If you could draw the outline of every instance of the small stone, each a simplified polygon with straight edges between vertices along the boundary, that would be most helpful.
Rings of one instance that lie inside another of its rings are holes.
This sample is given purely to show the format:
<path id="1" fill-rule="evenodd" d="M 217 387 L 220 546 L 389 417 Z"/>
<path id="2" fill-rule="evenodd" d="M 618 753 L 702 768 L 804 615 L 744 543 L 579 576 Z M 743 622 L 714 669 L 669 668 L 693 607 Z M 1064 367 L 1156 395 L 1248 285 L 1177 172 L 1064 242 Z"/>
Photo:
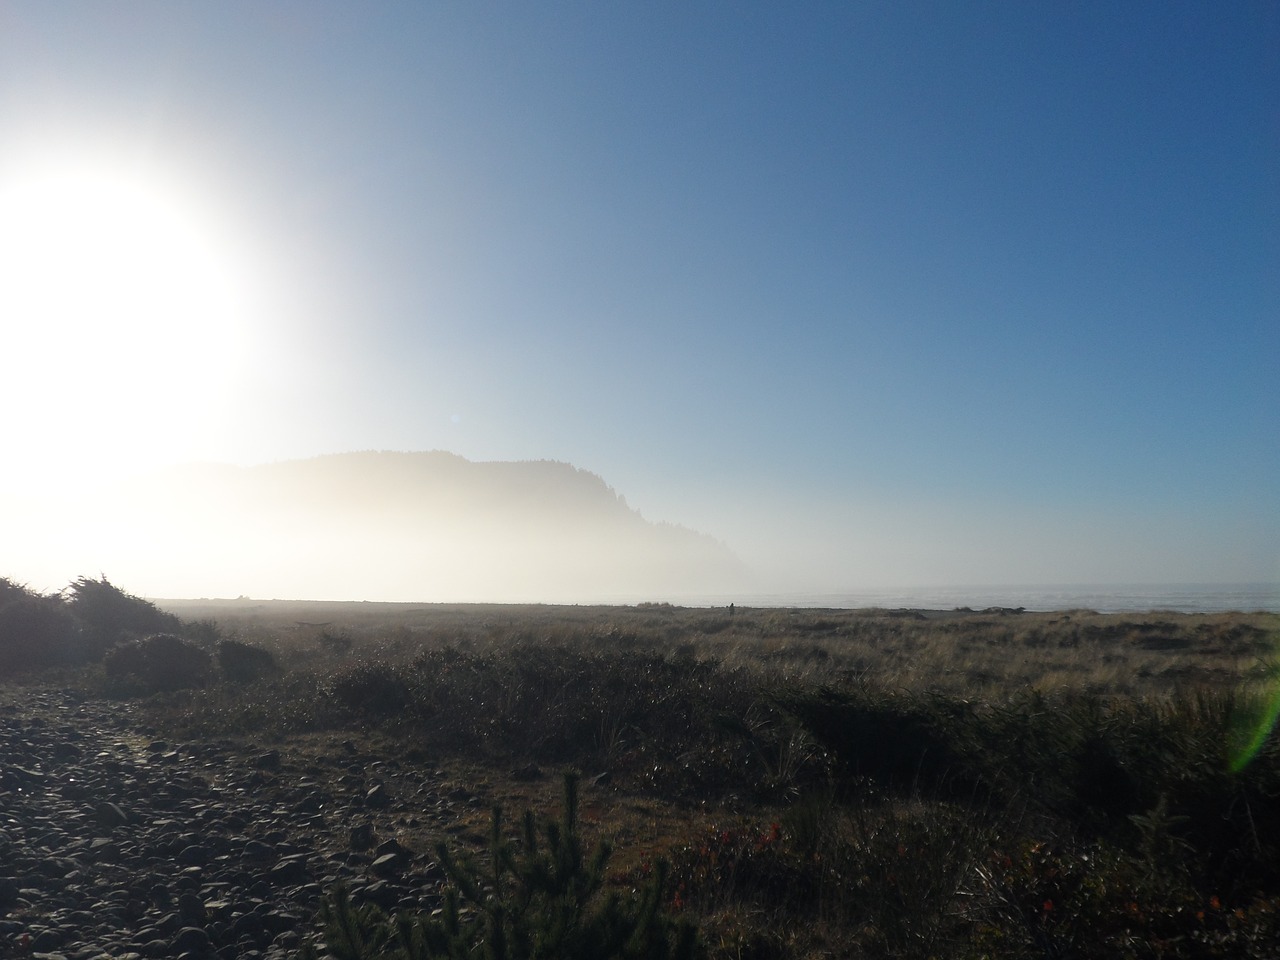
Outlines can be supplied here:
<path id="1" fill-rule="evenodd" d="M 126 812 L 117 804 L 110 802 L 104 802 L 99 804 L 96 810 L 97 822 L 103 827 L 109 830 L 127 824 L 130 818 Z"/>
<path id="2" fill-rule="evenodd" d="M 198 844 L 192 844 L 183 848 L 177 855 L 177 860 L 181 863 L 188 866 L 200 866 L 206 864 L 209 858 L 208 850 L 205 847 Z"/>
<path id="3" fill-rule="evenodd" d="M 256 913 L 250 912 L 237 917 L 231 924 L 231 935 L 236 938 L 247 937 L 256 938 L 264 929 L 264 924 L 262 916 Z"/>
<path id="4" fill-rule="evenodd" d="M 202 926 L 206 921 L 207 913 L 204 901 L 198 896 L 192 893 L 184 893 L 179 898 L 178 904 L 180 917 L 184 923 L 193 926 Z"/>
<path id="5" fill-rule="evenodd" d="M 364 802 L 367 807 L 379 808 L 387 806 L 390 801 L 390 798 L 382 784 L 378 784 L 365 793 Z"/>
<path id="6" fill-rule="evenodd" d="M 273 942 L 272 946 L 277 949 L 291 950 L 300 944 L 301 940 L 301 935 L 295 930 L 287 930 L 280 933 Z"/>
<path id="7" fill-rule="evenodd" d="M 63 784 L 58 790 L 63 799 L 80 802 L 89 799 L 93 794 L 93 789 L 87 784 L 82 782 L 72 781 Z"/>
<path id="8" fill-rule="evenodd" d="M 265 860 L 275 855 L 276 851 L 274 847 L 259 840 L 250 840 L 245 845 L 242 854 L 245 858 L 256 860 Z"/>
<path id="9" fill-rule="evenodd" d="M 365 822 L 351 827 L 349 835 L 349 846 L 354 850 L 360 851 L 368 849 L 372 846 L 375 838 L 373 823 Z"/>
<path id="10" fill-rule="evenodd" d="M 172 950 L 177 953 L 196 952 L 203 952 L 208 950 L 211 945 L 208 935 L 204 930 L 197 927 L 188 926 L 180 929 L 174 937 L 171 943 Z"/>
<path id="11" fill-rule="evenodd" d="M 46 929 L 30 939 L 30 947 L 32 951 L 37 953 L 49 951 L 61 945 L 65 938 L 60 931 L 52 929 Z"/>
<path id="12" fill-rule="evenodd" d="M 409 851 L 394 837 L 386 840 L 377 847 L 374 854 L 379 855 L 394 854 L 404 856 L 408 855 Z"/>
<path id="13" fill-rule="evenodd" d="M 307 882 L 309 872 L 304 857 L 300 856 L 282 858 L 272 869 L 269 878 L 274 885 L 297 885 Z"/>
<path id="14" fill-rule="evenodd" d="M 360 889 L 360 900 L 373 903 L 385 910 L 391 910 L 399 900 L 399 895 L 395 887 L 383 880 L 378 880 Z M 353 887 L 353 896 L 355 892 Z"/>
<path id="15" fill-rule="evenodd" d="M 380 856 L 371 864 L 370 869 L 374 874 L 385 877 L 398 875 L 401 871 L 402 855 L 397 853 L 388 853 Z"/>

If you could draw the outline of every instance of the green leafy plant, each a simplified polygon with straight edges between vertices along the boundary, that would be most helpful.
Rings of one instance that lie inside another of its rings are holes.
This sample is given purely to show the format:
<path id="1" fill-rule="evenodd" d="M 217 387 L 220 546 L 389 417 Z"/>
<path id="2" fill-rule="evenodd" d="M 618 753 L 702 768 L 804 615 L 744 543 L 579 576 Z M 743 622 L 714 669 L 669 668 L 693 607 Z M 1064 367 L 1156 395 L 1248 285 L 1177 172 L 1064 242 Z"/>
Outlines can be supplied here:
<path id="1" fill-rule="evenodd" d="M 449 881 L 443 909 L 438 916 L 388 915 L 372 904 L 355 906 L 341 888 L 332 893 L 322 909 L 326 953 L 340 960 L 427 960 L 431 958 L 506 960 L 692 960 L 700 951 L 696 928 L 689 921 L 669 919 L 660 909 L 668 867 L 659 862 L 644 890 L 628 898 L 616 891 L 604 892 L 605 868 L 612 851 L 609 843 L 599 843 L 589 856 L 585 855 L 577 821 L 577 777 L 569 773 L 565 778 L 565 805 L 560 821 L 546 820 L 540 832 L 532 812 L 525 813 L 520 844 L 504 837 L 501 809 L 494 807 L 488 869 L 454 855 L 443 842 L 435 850 Z M 315 957 L 314 951 L 307 947 L 301 956 Z"/>

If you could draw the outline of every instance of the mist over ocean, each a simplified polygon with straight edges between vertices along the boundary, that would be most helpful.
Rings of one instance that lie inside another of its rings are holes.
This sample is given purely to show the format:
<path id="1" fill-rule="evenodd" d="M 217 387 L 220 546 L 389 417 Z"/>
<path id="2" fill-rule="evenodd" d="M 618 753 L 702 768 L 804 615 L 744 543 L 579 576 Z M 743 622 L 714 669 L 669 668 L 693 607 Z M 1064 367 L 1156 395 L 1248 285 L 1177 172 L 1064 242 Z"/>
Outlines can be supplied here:
<path id="1" fill-rule="evenodd" d="M 816 594 L 766 594 L 736 598 L 719 597 L 707 601 L 716 605 L 733 602 L 743 606 L 849 608 L 891 608 L 952 609 L 965 606 L 978 610 L 990 607 L 1021 607 L 1031 611 L 1087 609 L 1102 613 L 1142 613 L 1154 611 L 1196 613 L 1280 611 L 1280 583 L 1243 583 L 1235 584 L 1170 584 L 1017 586 L 999 587 L 929 587 Z"/>

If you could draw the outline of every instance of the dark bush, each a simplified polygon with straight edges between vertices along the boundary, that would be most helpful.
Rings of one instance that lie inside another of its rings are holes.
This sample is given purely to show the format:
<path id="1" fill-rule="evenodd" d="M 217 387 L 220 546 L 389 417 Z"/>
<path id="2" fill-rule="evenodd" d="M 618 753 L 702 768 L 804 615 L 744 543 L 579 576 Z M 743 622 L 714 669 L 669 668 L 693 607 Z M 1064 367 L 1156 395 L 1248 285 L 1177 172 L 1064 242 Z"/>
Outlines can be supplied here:
<path id="1" fill-rule="evenodd" d="M 171 634 L 159 634 L 122 644 L 109 651 L 104 660 L 107 677 L 118 686 L 125 686 L 131 680 L 144 692 L 172 691 L 202 685 L 208 678 L 211 666 L 210 655 L 194 644 Z"/>
<path id="2" fill-rule="evenodd" d="M 100 654 L 113 645 L 125 640 L 157 633 L 176 633 L 182 630 L 182 621 L 174 615 L 160 610 L 151 602 L 127 593 L 112 584 L 104 577 L 100 580 L 81 577 L 66 588 L 67 606 L 83 626 L 88 641 Z"/>
<path id="3" fill-rule="evenodd" d="M 337 632 L 323 630 L 318 639 L 321 647 L 331 654 L 342 655 L 349 653 L 354 645 L 352 637 L 344 629 Z"/>
<path id="4" fill-rule="evenodd" d="M 80 627 L 60 597 L 40 595 L 5 578 L 0 578 L 0 672 L 9 673 L 26 671 L 80 662 L 88 657 Z"/>
<path id="5" fill-rule="evenodd" d="M 731 778 L 738 782 L 754 761 L 749 748 L 710 726 L 711 718 L 755 699 L 748 679 L 715 663 L 634 652 L 588 652 L 567 647 L 521 643 L 497 654 L 471 654 L 451 647 L 423 653 L 402 676 L 409 682 L 414 716 L 429 719 L 430 735 L 450 744 L 538 762 L 600 766 L 654 776 L 670 787 L 674 777 L 698 791 Z"/>
<path id="6" fill-rule="evenodd" d="M 15 600 L 37 596 L 29 588 L 6 577 L 0 577 L 0 608 Z"/>
<path id="7" fill-rule="evenodd" d="M 217 643 L 216 656 L 219 669 L 225 680 L 237 683 L 248 683 L 256 680 L 278 675 L 281 671 L 278 663 L 270 651 L 258 646 L 234 640 L 223 640 Z"/>
<path id="8" fill-rule="evenodd" d="M 778 705 L 797 720 L 815 741 L 827 749 L 852 778 L 867 778 L 893 790 L 946 795 L 973 791 L 973 786 L 946 737 L 937 727 L 925 701 L 885 693 L 845 692 L 821 689 L 814 691 L 789 691 L 778 696 Z"/>
<path id="9" fill-rule="evenodd" d="M 182 636 L 207 648 L 215 646 L 223 637 L 222 632 L 216 620 L 206 618 L 198 620 L 184 622 L 181 630 Z"/>
<path id="10" fill-rule="evenodd" d="M 324 693 L 349 712 L 362 716 L 389 716 L 400 712 L 408 706 L 411 699 L 409 687 L 399 669 L 392 665 L 384 663 L 358 663 L 335 674 L 324 686 Z"/>

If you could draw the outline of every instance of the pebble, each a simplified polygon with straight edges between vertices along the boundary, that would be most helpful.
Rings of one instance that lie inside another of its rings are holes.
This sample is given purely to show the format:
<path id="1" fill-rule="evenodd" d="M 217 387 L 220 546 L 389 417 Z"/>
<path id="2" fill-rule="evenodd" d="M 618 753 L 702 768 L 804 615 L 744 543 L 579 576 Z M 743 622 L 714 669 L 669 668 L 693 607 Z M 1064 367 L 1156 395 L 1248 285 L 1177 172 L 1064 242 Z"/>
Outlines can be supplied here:
<path id="1" fill-rule="evenodd" d="M 344 743 L 334 754 L 334 777 L 322 784 L 300 770 L 292 771 L 286 754 L 220 742 L 186 744 L 146 737 L 132 730 L 126 703 L 87 700 L 72 691 L 30 688 L 19 703 L 0 706 L 0 957 L 41 955 L 79 960 L 185 957 L 226 959 L 287 957 L 316 936 L 318 908 L 329 885 L 346 883 L 355 902 L 439 904 L 442 877 L 428 857 L 410 851 L 392 837 L 374 846 L 377 837 L 394 834 L 394 817 L 419 810 L 394 798 L 425 792 L 424 785 L 397 780 L 398 790 L 367 781 L 359 764 L 340 774 L 354 751 Z M 378 770 L 378 780 L 404 775 L 393 765 Z M 431 813 L 443 825 L 455 816 L 442 808 Z M 375 828 L 370 815 L 388 818 Z"/>

